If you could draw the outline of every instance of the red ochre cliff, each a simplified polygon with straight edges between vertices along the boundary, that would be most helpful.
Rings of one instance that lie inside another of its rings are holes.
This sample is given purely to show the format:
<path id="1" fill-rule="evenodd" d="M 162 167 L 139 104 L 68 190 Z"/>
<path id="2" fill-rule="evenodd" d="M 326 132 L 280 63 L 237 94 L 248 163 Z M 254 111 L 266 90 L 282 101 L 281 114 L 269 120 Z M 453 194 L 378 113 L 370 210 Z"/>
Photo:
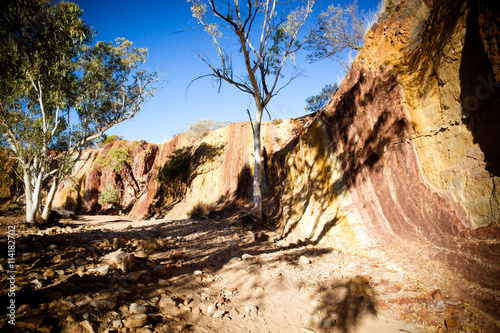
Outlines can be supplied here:
<path id="1" fill-rule="evenodd" d="M 321 113 L 277 124 L 266 123 L 263 132 L 265 170 L 264 187 L 266 216 L 281 227 L 284 237 L 298 237 L 315 244 L 320 243 L 342 250 L 361 254 L 395 247 L 410 258 L 432 259 L 451 267 L 483 288 L 478 300 L 498 318 L 500 279 L 500 233 L 498 224 L 500 213 L 500 76 L 499 30 L 500 10 L 498 1 L 411 0 L 387 2 L 385 11 L 368 35 L 348 74 L 331 102 Z M 187 134 L 182 134 L 162 145 L 120 142 L 111 143 L 103 149 L 86 151 L 76 167 L 72 178 L 61 185 L 54 204 L 85 213 L 102 213 L 112 207 L 98 205 L 98 195 L 111 183 L 122 190 L 120 206 L 126 214 L 138 218 L 160 217 L 181 219 L 199 203 L 235 212 L 244 210 L 250 202 L 252 178 L 252 130 L 249 123 L 234 123 L 199 140 Z M 157 182 L 158 171 L 179 151 L 191 156 L 188 179 L 174 198 L 166 195 L 165 188 Z M 128 157 L 117 170 L 111 165 L 97 167 L 99 156 L 109 157 L 112 148 L 127 150 Z"/>

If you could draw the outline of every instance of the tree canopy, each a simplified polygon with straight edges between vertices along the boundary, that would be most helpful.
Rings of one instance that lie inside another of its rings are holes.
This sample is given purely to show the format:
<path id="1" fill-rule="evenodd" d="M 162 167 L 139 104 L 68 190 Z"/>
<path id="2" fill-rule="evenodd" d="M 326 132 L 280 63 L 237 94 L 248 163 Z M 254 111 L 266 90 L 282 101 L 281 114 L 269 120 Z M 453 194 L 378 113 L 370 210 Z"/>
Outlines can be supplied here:
<path id="1" fill-rule="evenodd" d="M 367 27 L 365 22 L 367 18 L 364 13 L 359 11 L 356 2 L 345 6 L 332 4 L 324 11 L 318 15 L 316 27 L 312 31 L 305 48 L 310 51 L 307 58 L 311 62 L 326 59 L 334 60 L 340 63 L 343 67 L 346 74 L 349 69 L 349 65 L 352 58 L 352 53 L 360 50 Z"/>
<path id="2" fill-rule="evenodd" d="M 138 67 L 147 59 L 147 49 L 134 47 L 131 41 L 121 38 L 113 42 L 98 42 L 93 46 L 94 30 L 81 19 L 82 12 L 77 4 L 70 2 L 54 2 L 47 0 L 3 0 L 0 5 L 0 126 L 3 140 L 7 142 L 19 163 L 22 170 L 26 196 L 27 220 L 32 223 L 39 209 L 41 190 L 45 183 L 52 178 L 53 182 L 42 217 L 47 216 L 57 182 L 69 173 L 78 152 L 100 137 L 112 126 L 134 116 L 144 102 L 155 93 L 152 83 L 158 80 L 157 73 L 148 73 Z"/>
<path id="3" fill-rule="evenodd" d="M 306 100 L 307 105 L 305 109 L 310 112 L 317 112 L 322 110 L 330 101 L 335 93 L 338 89 L 338 84 L 332 85 L 326 85 L 321 91 L 318 95 L 308 97 Z"/>

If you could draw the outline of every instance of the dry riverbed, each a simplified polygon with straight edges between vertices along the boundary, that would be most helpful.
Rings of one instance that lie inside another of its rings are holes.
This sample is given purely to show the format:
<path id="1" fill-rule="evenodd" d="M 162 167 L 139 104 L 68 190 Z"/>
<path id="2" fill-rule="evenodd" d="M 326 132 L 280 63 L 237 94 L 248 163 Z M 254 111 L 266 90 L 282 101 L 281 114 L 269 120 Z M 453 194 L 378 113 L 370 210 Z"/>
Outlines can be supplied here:
<path id="1" fill-rule="evenodd" d="M 81 216 L 74 220 L 66 221 L 64 226 L 40 230 L 20 223 L 21 217 L 1 217 L 2 252 L 8 252 L 8 226 L 15 226 L 15 260 L 2 259 L 1 304 L 8 316 L 0 317 L 0 330 L 8 332 L 251 332 L 459 332 L 493 332 L 498 329 L 493 320 L 478 310 L 472 300 L 457 296 L 452 286 L 463 281 L 429 261 L 422 262 L 401 259 L 396 248 L 385 252 L 375 251 L 363 258 L 329 248 L 282 240 L 274 232 L 250 230 L 233 221 L 191 220 L 132 220 L 123 217 L 103 216 Z M 15 299 L 15 312 L 4 308 Z"/>

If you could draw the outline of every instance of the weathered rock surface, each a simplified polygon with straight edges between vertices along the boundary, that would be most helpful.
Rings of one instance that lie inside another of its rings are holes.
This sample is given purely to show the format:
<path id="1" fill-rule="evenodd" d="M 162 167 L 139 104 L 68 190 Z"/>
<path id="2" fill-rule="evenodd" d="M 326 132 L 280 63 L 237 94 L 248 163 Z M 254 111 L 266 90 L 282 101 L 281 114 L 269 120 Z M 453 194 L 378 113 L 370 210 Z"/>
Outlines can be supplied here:
<path id="1" fill-rule="evenodd" d="M 432 1 L 390 1 L 376 26 L 367 34 L 364 47 L 357 56 L 348 75 L 331 102 L 321 113 L 277 124 L 265 123 L 263 130 L 264 156 L 266 177 L 264 183 L 265 209 L 268 219 L 280 224 L 284 235 L 295 234 L 305 242 L 331 245 L 342 251 L 361 253 L 390 245 L 408 249 L 425 248 L 432 257 L 457 269 L 468 278 L 494 290 L 500 290 L 499 236 L 500 198 L 500 146 L 497 141 L 500 118 L 499 3 L 491 0 L 469 1 L 436 0 Z M 235 213 L 248 208 L 252 179 L 252 131 L 249 123 L 234 123 L 199 140 L 183 133 L 161 146 L 152 144 L 115 142 L 100 150 L 88 150 L 76 165 L 72 181 L 61 184 L 54 205 L 87 213 L 106 212 L 112 208 L 98 206 L 97 197 L 110 182 L 123 190 L 120 204 L 124 212 L 135 218 L 165 217 L 182 219 L 197 205 L 201 203 L 219 210 Z M 180 154 L 188 154 L 191 159 L 187 180 L 172 197 L 157 180 L 158 169 Z M 99 156 L 109 156 L 112 148 L 126 150 L 129 156 L 118 169 L 98 168 L 95 162 Z"/>

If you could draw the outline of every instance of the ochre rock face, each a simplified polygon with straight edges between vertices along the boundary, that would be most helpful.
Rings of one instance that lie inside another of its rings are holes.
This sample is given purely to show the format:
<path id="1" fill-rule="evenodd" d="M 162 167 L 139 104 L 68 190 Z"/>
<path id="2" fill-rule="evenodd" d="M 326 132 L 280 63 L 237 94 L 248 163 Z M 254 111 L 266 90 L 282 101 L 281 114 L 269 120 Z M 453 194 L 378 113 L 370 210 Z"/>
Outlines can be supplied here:
<path id="1" fill-rule="evenodd" d="M 500 196 L 500 107 L 499 1 L 426 0 L 389 2 L 377 25 L 368 33 L 363 47 L 330 104 L 320 113 L 274 125 L 266 122 L 263 126 L 265 173 L 263 185 L 265 215 L 281 227 L 284 235 L 294 234 L 311 242 L 327 244 L 341 250 L 361 253 L 390 246 L 401 246 L 416 250 L 420 245 L 430 250 L 434 258 L 453 266 L 467 277 L 495 290 L 500 290 L 499 236 Z M 88 213 L 103 212 L 110 208 L 97 205 L 98 195 L 111 183 L 122 189 L 121 206 L 127 214 L 139 218 L 159 217 L 184 218 L 199 202 L 234 212 L 251 208 L 253 161 L 252 129 L 249 123 L 233 123 L 200 139 L 183 133 L 163 145 L 127 143 L 130 159 L 119 172 L 96 168 L 95 161 L 120 143 L 115 143 L 100 150 L 86 151 L 76 166 L 72 179 L 61 184 L 54 204 Z M 165 188 L 157 182 L 158 170 L 180 151 L 191 155 L 189 180 L 178 189 L 179 195 L 174 198 L 167 196 Z"/>

